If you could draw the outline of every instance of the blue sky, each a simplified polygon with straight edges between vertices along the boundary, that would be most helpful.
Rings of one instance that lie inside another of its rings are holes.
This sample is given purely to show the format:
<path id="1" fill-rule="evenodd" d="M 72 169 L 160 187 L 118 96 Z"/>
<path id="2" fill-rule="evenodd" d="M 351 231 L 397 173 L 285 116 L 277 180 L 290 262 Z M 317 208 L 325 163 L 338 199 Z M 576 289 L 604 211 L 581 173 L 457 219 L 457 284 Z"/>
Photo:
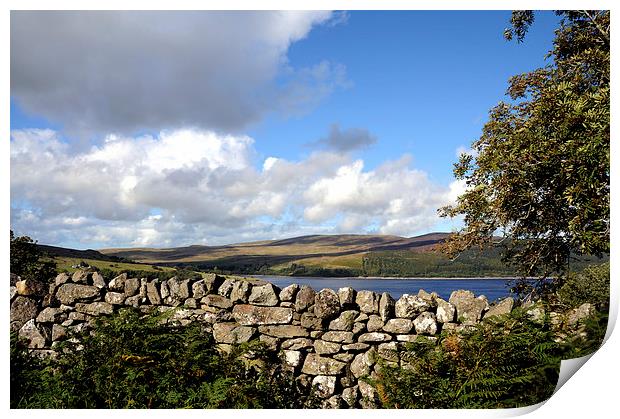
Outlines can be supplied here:
<path id="1" fill-rule="evenodd" d="M 11 226 L 19 234 L 29 234 L 41 242 L 81 248 L 218 244 L 310 234 L 357 233 L 412 235 L 458 227 L 459 222 L 438 219 L 436 207 L 450 203 L 462 188 L 451 176 L 458 149 L 466 148 L 479 136 L 489 109 L 503 99 L 509 77 L 544 65 L 558 20 L 551 12 L 539 12 L 524 43 L 506 42 L 502 35 L 511 15 L 509 11 L 357 11 L 342 13 L 169 14 L 97 14 L 24 12 L 12 15 L 11 156 Z M 231 22 L 248 29 L 241 34 L 231 29 Z"/>
<path id="2" fill-rule="evenodd" d="M 448 182 L 452 176 L 451 168 L 455 158 L 455 150 L 460 146 L 468 146 L 479 136 L 490 108 L 503 99 L 509 77 L 546 65 L 544 57 L 551 48 L 554 30 L 558 24 L 558 18 L 551 12 L 539 13 L 533 26 L 524 43 L 508 42 L 502 36 L 510 18 L 510 11 L 352 11 L 345 25 L 317 27 L 307 38 L 292 45 L 287 56 L 294 66 L 304 66 L 325 59 L 345 64 L 351 87 L 336 91 L 309 114 L 284 119 L 279 115 L 271 116 L 249 132 L 261 141 L 256 147 L 266 155 L 282 153 L 290 157 L 298 157 L 308 152 L 303 145 L 327 134 L 330 124 L 338 123 L 343 127 L 365 127 L 379 138 L 377 144 L 362 153 L 369 168 L 385 160 L 397 158 L 404 153 L 412 153 L 417 167 L 427 171 L 439 181 Z"/>

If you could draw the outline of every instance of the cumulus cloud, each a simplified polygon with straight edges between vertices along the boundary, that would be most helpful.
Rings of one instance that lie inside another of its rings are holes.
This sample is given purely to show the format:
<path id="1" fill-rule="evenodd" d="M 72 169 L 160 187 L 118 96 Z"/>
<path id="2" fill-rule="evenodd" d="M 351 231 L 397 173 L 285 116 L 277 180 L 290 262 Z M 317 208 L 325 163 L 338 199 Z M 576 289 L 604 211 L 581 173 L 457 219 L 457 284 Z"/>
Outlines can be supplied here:
<path id="1" fill-rule="evenodd" d="M 350 154 L 327 150 L 315 152 L 296 162 L 273 155 L 259 162 L 252 138 L 242 135 L 222 135 L 209 130 L 191 129 L 167 130 L 156 136 L 146 135 L 135 137 L 108 135 L 102 143 L 77 153 L 55 130 L 13 130 L 11 136 L 11 222 L 14 229 L 25 234 L 30 234 L 45 243 L 74 243 L 83 247 L 138 246 L 168 246 L 198 243 L 218 244 L 310 234 L 351 232 L 355 233 L 372 232 L 408 236 L 427 231 L 438 223 L 436 209 L 452 200 L 463 186 L 457 183 L 445 186 L 432 182 L 424 172 L 411 167 L 411 157 L 405 156 L 368 171 L 362 159 L 353 160 Z"/>
<path id="2" fill-rule="evenodd" d="M 369 146 L 377 142 L 377 138 L 367 130 L 362 128 L 352 128 L 341 130 L 339 124 L 333 124 L 330 128 L 328 136 L 309 144 L 311 146 L 317 146 L 336 151 L 343 152 L 347 152 Z"/>
<path id="3" fill-rule="evenodd" d="M 315 25 L 343 22 L 343 15 L 322 11 L 190 11 L 12 11 L 11 16 L 11 95 L 24 110 L 61 124 L 71 133 L 89 137 L 94 133 L 127 133 L 193 126 L 237 133 L 269 111 L 291 111 L 313 105 L 338 87 L 347 85 L 344 66 L 325 61 L 306 68 L 294 69 L 287 61 L 287 51 L 291 44 L 307 36 Z"/>
<path id="4" fill-rule="evenodd" d="M 438 221 L 436 210 L 450 200 L 450 189 L 431 182 L 425 172 L 410 168 L 410 156 L 406 156 L 396 161 L 387 162 L 372 171 L 363 171 L 364 165 L 363 160 L 357 160 L 347 165 L 340 167 L 334 176 L 321 178 L 311 185 L 304 195 L 307 205 L 304 214 L 305 218 L 313 223 L 327 220 L 341 213 L 347 214 L 340 226 L 344 230 L 351 228 L 358 228 L 363 225 L 376 225 L 378 232 L 383 234 L 410 235 L 432 226 Z"/>

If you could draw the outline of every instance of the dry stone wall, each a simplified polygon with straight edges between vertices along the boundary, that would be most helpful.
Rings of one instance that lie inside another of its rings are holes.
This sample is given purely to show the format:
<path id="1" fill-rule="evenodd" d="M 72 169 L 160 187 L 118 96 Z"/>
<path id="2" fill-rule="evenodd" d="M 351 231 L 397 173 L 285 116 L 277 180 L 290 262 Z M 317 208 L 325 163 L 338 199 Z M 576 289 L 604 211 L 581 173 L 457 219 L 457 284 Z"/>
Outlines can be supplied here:
<path id="1" fill-rule="evenodd" d="M 200 279 L 184 280 L 173 278 L 164 281 L 132 278 L 123 273 L 108 282 L 97 272 L 80 270 L 70 275 L 62 272 L 49 287 L 35 281 L 21 281 L 17 278 L 11 278 L 11 328 L 29 343 L 29 348 L 42 354 L 53 355 L 56 343 L 68 338 L 69 332 L 87 330 L 92 319 L 101 315 L 109 315 L 119 308 L 130 306 L 145 310 L 173 310 L 169 320 L 181 323 L 201 322 L 223 350 L 229 349 L 231 345 L 257 339 L 281 355 L 283 361 L 302 382 L 315 386 L 326 407 L 373 407 L 374 389 L 360 378 L 376 374 L 379 359 L 392 364 L 403 364 L 399 354 L 405 343 L 413 341 L 419 335 L 434 337 L 443 330 L 462 330 L 488 317 L 508 313 L 512 310 L 514 302 L 510 297 L 490 307 L 486 298 L 464 290 L 454 291 L 447 302 L 435 294 L 421 290 L 417 295 L 404 295 L 396 301 L 388 294 L 349 288 L 314 290 L 307 286 L 291 285 L 281 289 L 265 281 L 247 278 L 227 277 L 211 274 Z"/>

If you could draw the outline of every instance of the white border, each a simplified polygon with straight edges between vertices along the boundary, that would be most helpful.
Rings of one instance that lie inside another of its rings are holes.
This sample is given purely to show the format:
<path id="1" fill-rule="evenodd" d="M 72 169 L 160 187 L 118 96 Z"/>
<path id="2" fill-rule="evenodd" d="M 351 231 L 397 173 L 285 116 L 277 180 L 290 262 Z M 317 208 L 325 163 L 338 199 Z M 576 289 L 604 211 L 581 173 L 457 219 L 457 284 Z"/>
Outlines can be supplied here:
<path id="1" fill-rule="evenodd" d="M 204 9 L 217 10 L 277 10 L 281 9 L 304 10 L 380 10 L 387 9 L 406 10 L 496 10 L 527 9 L 541 10 L 560 9 L 610 9 L 615 17 L 614 4 L 610 1 L 543 1 L 489 0 L 399 1 L 395 0 L 333 1 L 293 2 L 268 0 L 259 2 L 228 0 L 224 2 L 180 0 L 169 2 L 159 0 L 143 1 L 112 0 L 104 1 L 94 1 L 60 0 L 56 1 L 30 0 L 14 1 L 4 1 L 5 7 L 0 19 L 3 58 L 1 90 L 3 99 L 0 105 L 0 126 L 2 130 L 0 144 L 2 191 L 1 223 L 5 232 L 9 230 L 9 172 L 9 56 L 9 10 L 68 10 L 123 10 L 146 9 L 173 10 L 185 9 L 194 10 Z M 317 415 L 335 417 L 353 416 L 366 417 L 398 416 L 405 417 L 472 417 L 503 417 L 523 414 L 533 410 L 531 417 L 545 418 L 556 415 L 563 418 L 603 416 L 617 410 L 617 388 L 619 343 L 617 333 L 611 335 L 603 347 L 552 398 L 541 406 L 523 409 L 484 411 L 460 410 L 400 411 L 297 411 L 293 412 L 277 411 L 165 411 L 161 410 L 145 411 L 13 411 L 5 412 L 16 417 L 38 417 L 43 416 L 82 417 L 86 414 L 98 416 L 111 415 L 125 417 L 166 417 L 173 415 L 199 417 L 209 416 L 226 417 L 239 414 L 270 418 L 275 414 L 290 415 L 309 418 Z M 615 324 L 618 305 L 618 270 L 612 261 L 612 311 L 610 323 Z M 0 243 L 3 278 L 8 278 L 9 252 L 7 238 Z M 3 385 L 4 407 L 8 410 L 9 387 L 9 373 L 5 370 Z M 8 339 L 2 339 L 3 353 L 8 354 Z M 612 117 L 612 138 L 616 138 L 617 125 Z M 612 92 L 612 112 L 616 107 L 616 88 Z M 3 298 L 1 305 L 8 314 L 8 298 Z M 618 184 L 616 171 L 612 170 L 612 185 Z M 618 243 L 616 231 L 612 229 L 612 243 Z M 3 323 L 4 336 L 8 336 L 8 321 Z M 618 218 L 615 203 L 612 207 L 612 218 Z M 614 154 L 616 148 L 612 140 L 612 167 L 615 161 Z M 616 71 L 617 65 L 612 64 L 612 79 Z M 612 260 L 616 253 L 612 245 Z M 616 40 L 612 40 L 612 46 L 617 45 Z M 5 354 L 5 368 L 8 358 Z M 612 62 L 616 58 L 612 52 Z"/>

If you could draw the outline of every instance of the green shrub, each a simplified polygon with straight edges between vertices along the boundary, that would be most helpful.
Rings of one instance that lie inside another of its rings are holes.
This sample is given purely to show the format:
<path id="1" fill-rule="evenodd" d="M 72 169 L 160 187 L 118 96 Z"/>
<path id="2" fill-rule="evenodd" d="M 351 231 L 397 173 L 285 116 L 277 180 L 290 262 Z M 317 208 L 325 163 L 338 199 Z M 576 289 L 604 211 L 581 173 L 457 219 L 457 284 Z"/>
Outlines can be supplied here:
<path id="1" fill-rule="evenodd" d="M 454 333 L 441 333 L 438 344 L 423 337 L 411 344 L 402 356 L 407 364 L 400 367 L 384 365 L 377 379 L 371 381 L 377 390 L 382 406 L 388 408 L 506 408 L 527 406 L 541 402 L 551 396 L 557 383 L 560 362 L 563 354 L 567 353 L 566 345 L 555 342 L 548 325 L 541 325 L 531 321 L 521 310 L 515 310 L 512 315 L 483 323 L 461 337 Z"/>
<path id="2" fill-rule="evenodd" d="M 36 242 L 27 236 L 21 236 L 15 237 L 12 229 L 10 232 L 10 272 L 19 276 L 23 279 L 28 279 L 44 281 L 49 281 L 55 277 L 57 273 L 56 268 L 56 263 L 45 259 L 46 255 L 37 248 Z"/>
<path id="3" fill-rule="evenodd" d="M 581 272 L 569 275 L 564 283 L 558 292 L 559 301 L 566 307 L 576 307 L 584 303 L 593 303 L 600 311 L 608 311 L 610 298 L 610 264 L 609 262 L 599 265 L 594 265 L 586 268 Z"/>
<path id="4" fill-rule="evenodd" d="M 61 352 L 57 360 L 47 360 L 44 368 L 33 374 L 33 368 L 26 368 L 28 357 L 15 358 L 17 369 L 11 371 L 11 382 L 21 383 L 30 379 L 30 386 L 18 385 L 11 389 L 11 406 L 21 408 L 295 408 L 312 406 L 314 400 L 309 392 L 298 386 L 291 373 L 283 370 L 280 363 L 258 342 L 235 346 L 229 354 L 219 352 L 209 333 L 202 330 L 200 325 L 172 326 L 163 324 L 161 315 L 142 316 L 137 310 L 121 310 L 117 315 L 99 320 L 90 334 L 81 335 L 76 342 L 67 342 L 59 348 Z M 17 356 L 20 352 L 17 344 L 12 341 Z M 30 391 L 26 398 L 22 393 L 26 390 Z"/>

